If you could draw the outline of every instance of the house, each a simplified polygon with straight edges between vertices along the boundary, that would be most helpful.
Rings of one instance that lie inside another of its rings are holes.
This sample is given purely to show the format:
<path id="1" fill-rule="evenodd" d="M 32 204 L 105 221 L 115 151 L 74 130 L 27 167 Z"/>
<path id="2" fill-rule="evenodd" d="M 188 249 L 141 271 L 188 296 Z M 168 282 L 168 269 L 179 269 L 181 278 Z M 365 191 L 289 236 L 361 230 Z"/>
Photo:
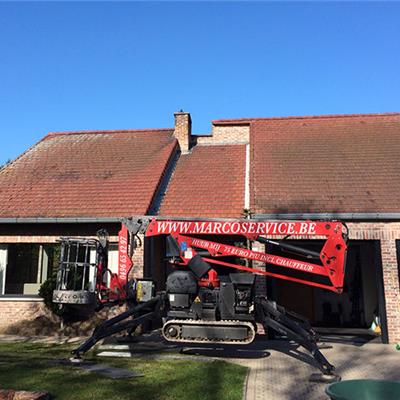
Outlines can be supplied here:
<path id="1" fill-rule="evenodd" d="M 0 172 L 0 329 L 24 319 L 41 310 L 41 300 L 37 295 L 40 284 L 57 268 L 57 240 L 62 236 L 74 236 L 93 237 L 100 228 L 107 228 L 111 243 L 111 266 L 116 263 L 117 248 L 116 244 L 121 217 L 125 216 L 151 213 L 158 198 L 158 189 L 162 187 L 168 166 L 177 154 L 179 146 L 172 129 L 135 130 L 50 133 Z M 137 271 L 142 269 L 142 255 L 138 251 L 135 263 Z"/>
<path id="2" fill-rule="evenodd" d="M 400 231 L 400 206 L 397 200 L 400 189 L 400 114 L 377 114 L 219 120 L 213 121 L 213 135 L 209 137 L 198 137 L 196 146 L 190 152 L 181 155 L 160 208 L 160 214 L 174 216 L 197 216 L 240 217 L 245 209 L 250 209 L 253 218 L 272 219 L 340 219 L 346 223 L 350 232 L 350 240 L 344 294 L 340 296 L 321 290 L 288 282 L 269 279 L 259 280 L 259 289 L 277 302 L 306 316 L 317 326 L 368 327 L 375 316 L 379 315 L 382 328 L 382 338 L 384 342 L 400 341 L 400 300 L 399 277 Z"/>
<path id="3" fill-rule="evenodd" d="M 53 266 L 51 248 L 60 235 L 93 236 L 99 227 L 106 227 L 115 244 L 119 217 L 143 214 L 159 214 L 165 216 L 222 217 L 240 218 L 249 209 L 253 218 L 280 219 L 340 219 L 349 226 L 350 242 L 344 294 L 340 296 L 319 289 L 271 279 L 259 279 L 258 289 L 288 308 L 304 314 L 316 325 L 324 327 L 367 328 L 376 316 L 380 318 L 383 342 L 400 341 L 400 302 L 398 254 L 400 250 L 400 208 L 396 196 L 400 191 L 399 155 L 400 145 L 400 113 L 326 116 L 239 119 L 212 121 L 212 135 L 192 135 L 190 115 L 184 112 L 175 113 L 175 128 L 165 130 L 89 132 L 50 134 L 0 172 L 0 327 L 10 323 L 11 319 L 26 318 L 35 302 L 40 302 L 35 293 L 37 286 Z M 151 275 L 161 282 L 165 273 L 162 259 L 146 262 L 146 257 L 164 243 L 152 242 L 144 245 L 136 256 L 137 274 Z M 318 239 L 308 245 L 318 246 Z"/>

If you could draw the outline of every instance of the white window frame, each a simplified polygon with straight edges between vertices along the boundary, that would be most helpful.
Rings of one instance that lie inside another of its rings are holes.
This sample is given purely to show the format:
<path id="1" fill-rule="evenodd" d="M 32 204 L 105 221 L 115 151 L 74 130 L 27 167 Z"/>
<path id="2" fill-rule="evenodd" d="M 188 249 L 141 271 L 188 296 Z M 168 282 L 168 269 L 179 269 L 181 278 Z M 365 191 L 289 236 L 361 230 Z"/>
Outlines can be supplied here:
<path id="1" fill-rule="evenodd" d="M 1 242 L 0 247 L 0 296 L 4 295 L 5 291 L 6 271 L 7 267 L 8 255 L 8 245 L 6 244 L 2 244 Z"/>
<path id="2" fill-rule="evenodd" d="M 0 243 L 0 277 L 2 278 L 0 281 L 0 300 L 19 300 L 31 300 L 42 301 L 38 294 L 26 294 L 22 293 L 16 294 L 6 294 L 5 291 L 6 283 L 6 279 L 8 260 L 8 250 L 10 245 L 19 244 L 36 244 L 39 246 L 38 269 L 36 283 L 31 283 L 36 285 L 40 285 L 49 277 L 45 276 L 48 272 L 48 258 L 47 254 L 45 250 L 45 246 L 49 244 L 56 244 L 54 243 L 32 243 L 24 242 L 22 243 Z M 43 265 L 43 261 L 47 261 L 46 265 Z"/>

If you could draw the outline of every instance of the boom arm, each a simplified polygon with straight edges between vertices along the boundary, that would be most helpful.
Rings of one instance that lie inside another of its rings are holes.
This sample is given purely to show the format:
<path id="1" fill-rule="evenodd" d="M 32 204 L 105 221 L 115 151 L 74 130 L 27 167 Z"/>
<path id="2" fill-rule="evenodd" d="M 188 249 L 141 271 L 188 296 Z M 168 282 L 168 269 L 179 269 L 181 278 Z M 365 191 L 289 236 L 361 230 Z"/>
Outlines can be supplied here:
<path id="1" fill-rule="evenodd" d="M 148 237 L 163 235 L 170 235 L 176 245 L 177 264 L 186 265 L 197 255 L 201 255 L 203 261 L 208 263 L 296 282 L 329 290 L 339 293 L 343 292 L 343 286 L 347 244 L 347 233 L 343 224 L 337 221 L 332 222 L 316 221 L 277 221 L 225 220 L 185 220 L 163 219 L 158 217 L 150 219 L 144 218 L 128 219 L 123 222 L 134 236 L 140 231 Z M 238 235 L 253 241 L 274 245 L 299 257 L 291 258 L 256 251 L 213 241 L 207 238 L 212 235 L 213 237 Z M 288 236 L 306 238 L 310 237 L 326 239 L 320 253 L 290 244 L 285 240 L 270 240 L 265 237 L 284 238 Z M 268 264 L 266 270 L 234 264 L 220 259 L 220 257 L 232 256 Z M 320 283 L 300 277 L 294 277 L 286 274 L 289 269 L 304 272 L 308 274 L 327 277 L 328 283 Z M 272 272 L 268 269 L 268 265 L 274 265 L 282 269 L 280 273 Z M 210 282 L 215 279 L 215 275 L 211 272 Z"/>

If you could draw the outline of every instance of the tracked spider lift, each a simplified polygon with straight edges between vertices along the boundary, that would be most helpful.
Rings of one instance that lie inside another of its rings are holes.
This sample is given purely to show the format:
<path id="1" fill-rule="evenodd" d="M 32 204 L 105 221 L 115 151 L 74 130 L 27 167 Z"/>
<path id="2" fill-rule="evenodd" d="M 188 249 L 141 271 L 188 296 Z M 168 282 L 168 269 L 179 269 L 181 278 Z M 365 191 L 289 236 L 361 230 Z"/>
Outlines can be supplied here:
<path id="1" fill-rule="evenodd" d="M 340 294 L 343 289 L 348 233 L 345 225 L 337 221 L 285 221 L 206 219 L 147 217 L 124 218 L 119 234 L 118 253 L 118 273 L 112 273 L 107 266 L 107 237 L 103 231 L 98 240 L 83 240 L 61 238 L 62 249 L 60 266 L 53 301 L 60 304 L 98 306 L 127 303 L 128 307 L 125 312 L 100 324 L 89 338 L 72 352 L 79 358 L 101 339 L 119 332 L 132 332 L 138 326 L 148 321 L 158 321 L 162 327 L 162 335 L 167 341 L 179 343 L 239 344 L 246 345 L 254 340 L 257 330 L 257 323 L 261 323 L 266 330 L 271 329 L 304 347 L 313 356 L 325 378 L 332 380 L 338 379 L 332 366 L 317 347 L 318 337 L 306 319 L 287 310 L 255 291 L 255 275 L 266 276 L 291 281 L 332 291 Z M 139 233 L 147 237 L 164 237 L 167 244 L 166 256 L 173 269 L 166 279 L 164 291 L 155 293 L 154 284 L 151 280 L 135 280 L 129 278 L 136 238 Z M 325 240 L 321 250 L 317 251 L 293 245 L 289 238 L 316 238 Z M 265 252 L 252 250 L 252 244 L 259 242 L 271 251 Z"/>

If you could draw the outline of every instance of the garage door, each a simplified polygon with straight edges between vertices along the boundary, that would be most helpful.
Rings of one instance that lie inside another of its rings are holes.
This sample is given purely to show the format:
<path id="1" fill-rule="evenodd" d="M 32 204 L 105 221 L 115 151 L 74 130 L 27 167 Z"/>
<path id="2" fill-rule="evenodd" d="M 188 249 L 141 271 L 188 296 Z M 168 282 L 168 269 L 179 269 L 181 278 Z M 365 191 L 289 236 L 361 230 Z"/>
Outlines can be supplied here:
<path id="1" fill-rule="evenodd" d="M 321 327 L 366 329 L 370 327 L 375 316 L 380 316 L 382 324 L 386 324 L 383 291 L 382 269 L 380 259 L 379 242 L 371 241 L 351 241 L 349 246 L 344 285 L 344 291 L 341 295 L 322 289 L 302 285 L 297 283 L 272 279 L 268 279 L 267 289 L 269 297 L 273 299 L 286 308 L 306 316 L 314 326 Z M 296 241 L 297 245 L 319 251 L 322 245 L 320 241 Z"/>

